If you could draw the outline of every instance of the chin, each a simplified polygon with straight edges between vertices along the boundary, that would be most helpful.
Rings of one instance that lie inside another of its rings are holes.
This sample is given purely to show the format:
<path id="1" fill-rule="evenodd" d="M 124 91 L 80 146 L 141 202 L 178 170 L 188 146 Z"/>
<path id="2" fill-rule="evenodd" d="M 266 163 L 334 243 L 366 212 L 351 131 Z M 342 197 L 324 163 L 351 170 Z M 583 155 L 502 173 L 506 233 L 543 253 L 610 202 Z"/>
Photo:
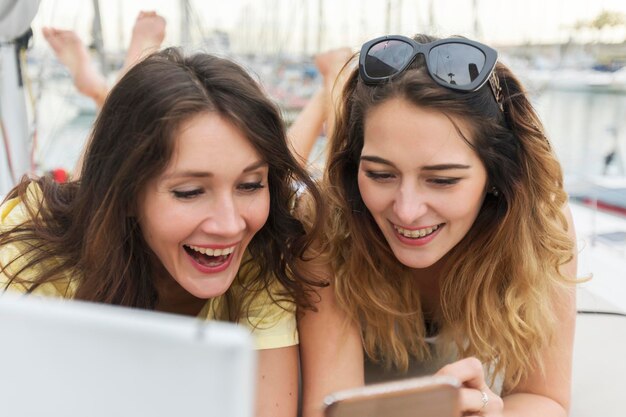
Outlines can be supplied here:
<path id="1" fill-rule="evenodd" d="M 192 288 L 185 288 L 189 293 L 198 298 L 205 299 L 209 299 L 221 296 L 229 289 L 231 285 L 233 280 L 229 278 L 229 280 L 222 282 L 211 282 L 210 285 L 197 285 Z"/>
<path id="2" fill-rule="evenodd" d="M 412 256 L 402 253 L 393 252 L 397 260 L 402 264 L 407 267 L 415 269 L 424 269 L 432 266 L 439 261 L 442 257 L 424 257 L 422 256 L 418 257 Z"/>

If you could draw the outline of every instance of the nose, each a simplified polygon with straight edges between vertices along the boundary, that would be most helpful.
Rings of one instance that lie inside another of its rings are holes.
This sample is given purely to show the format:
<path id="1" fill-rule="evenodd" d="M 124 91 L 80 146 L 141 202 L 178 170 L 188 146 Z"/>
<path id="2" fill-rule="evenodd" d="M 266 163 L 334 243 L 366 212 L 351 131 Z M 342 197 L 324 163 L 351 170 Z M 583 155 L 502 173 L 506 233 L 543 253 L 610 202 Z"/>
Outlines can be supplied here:
<path id="1" fill-rule="evenodd" d="M 227 237 L 238 237 L 245 228 L 246 224 L 245 220 L 233 196 L 229 191 L 216 196 L 208 210 L 208 214 L 202 224 L 202 229 L 205 233 Z"/>
<path id="2" fill-rule="evenodd" d="M 420 193 L 418 187 L 411 184 L 402 184 L 397 190 L 393 204 L 393 211 L 400 223 L 405 226 L 409 226 L 413 224 L 428 211 L 428 206 L 425 193 Z"/>

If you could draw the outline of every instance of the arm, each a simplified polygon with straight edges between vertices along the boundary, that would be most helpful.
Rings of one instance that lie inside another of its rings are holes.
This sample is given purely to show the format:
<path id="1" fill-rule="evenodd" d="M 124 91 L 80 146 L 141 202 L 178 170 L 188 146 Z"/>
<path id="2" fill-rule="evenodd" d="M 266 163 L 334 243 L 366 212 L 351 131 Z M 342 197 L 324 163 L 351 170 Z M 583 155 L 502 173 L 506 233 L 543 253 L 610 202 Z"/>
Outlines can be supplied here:
<path id="1" fill-rule="evenodd" d="M 324 397 L 330 393 L 339 390 L 364 385 L 363 352 L 359 328 L 355 325 L 346 324 L 344 314 L 335 302 L 334 290 L 331 286 L 318 290 L 321 299 L 317 306 L 318 312 L 307 311 L 298 318 L 303 388 L 303 417 L 320 417 L 324 414 L 322 406 Z"/>
<path id="2" fill-rule="evenodd" d="M 545 368 L 544 372 L 537 370 L 524 379 L 504 398 L 500 398 L 487 387 L 482 366 L 476 358 L 466 358 L 442 368 L 438 373 L 455 376 L 463 383 L 464 387 L 461 392 L 461 402 L 463 411 L 476 411 L 485 416 L 565 417 L 569 414 L 573 344 L 576 312 L 575 307 L 575 288 L 562 288 L 557 291 L 552 298 L 558 325 L 555 331 L 553 342 L 543 353 Z M 563 274 L 572 279 L 576 277 L 577 266 L 576 249 L 572 260 L 562 267 Z M 575 242 L 575 234 L 570 210 L 566 205 L 564 212 L 568 222 L 569 237 Z M 488 401 L 483 408 L 482 392 L 487 393 Z"/>
<path id="3" fill-rule="evenodd" d="M 256 417 L 293 417 L 297 414 L 298 384 L 297 378 L 298 372 L 298 345 L 280 348 L 259 350 L 258 361 Z"/>

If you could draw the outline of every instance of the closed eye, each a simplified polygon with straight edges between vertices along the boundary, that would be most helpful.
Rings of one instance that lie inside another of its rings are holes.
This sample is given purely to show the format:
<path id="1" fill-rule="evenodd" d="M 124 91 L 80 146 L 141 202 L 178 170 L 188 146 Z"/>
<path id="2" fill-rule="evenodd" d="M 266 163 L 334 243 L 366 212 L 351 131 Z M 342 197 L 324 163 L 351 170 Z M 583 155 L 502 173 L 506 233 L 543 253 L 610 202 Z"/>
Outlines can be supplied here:
<path id="1" fill-rule="evenodd" d="M 184 190 L 186 191 L 173 190 L 172 193 L 175 197 L 175 198 L 182 199 L 191 199 L 200 195 L 204 193 L 205 192 L 201 189 L 195 189 L 191 190 Z"/>
<path id="2" fill-rule="evenodd" d="M 460 178 L 433 178 L 428 180 L 429 182 L 433 184 L 442 186 L 451 185 L 457 184 L 460 180 Z"/>
<path id="3" fill-rule="evenodd" d="M 239 185 L 238 185 L 237 189 L 241 191 L 251 193 L 257 190 L 262 189 L 266 186 L 260 182 L 246 182 L 248 183 L 243 183 Z"/>
<path id="4" fill-rule="evenodd" d="M 391 180 L 395 178 L 395 175 L 391 173 L 387 172 L 370 171 L 366 170 L 365 173 L 366 176 L 376 181 L 380 181 L 382 182 Z"/>

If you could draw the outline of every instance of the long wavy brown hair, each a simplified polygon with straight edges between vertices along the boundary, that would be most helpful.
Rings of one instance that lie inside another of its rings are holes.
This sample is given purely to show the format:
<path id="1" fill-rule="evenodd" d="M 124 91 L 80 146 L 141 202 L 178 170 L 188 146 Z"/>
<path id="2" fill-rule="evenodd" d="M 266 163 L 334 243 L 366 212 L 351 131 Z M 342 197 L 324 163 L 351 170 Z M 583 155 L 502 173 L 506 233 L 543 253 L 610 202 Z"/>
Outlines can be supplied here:
<path id="1" fill-rule="evenodd" d="M 411 357 L 421 360 L 429 358 L 429 349 L 424 339 L 426 334 L 419 294 L 409 268 L 398 262 L 361 198 L 357 182 L 359 159 L 363 145 L 365 118 L 372 109 L 393 98 L 401 98 L 414 105 L 444 113 L 451 121 L 462 120 L 471 128 L 471 137 L 466 139 L 486 168 L 489 186 L 496 186 L 499 196 L 488 194 L 472 227 L 462 240 L 447 256 L 440 279 L 441 316 L 438 320 L 441 339 L 453 342 L 462 358 L 471 355 L 495 365 L 495 373 L 505 372 L 505 387 L 512 388 L 535 366 L 541 367 L 541 349 L 549 343 L 555 325 L 551 299 L 555 286 L 566 285 L 571 281 L 559 272 L 559 267 L 572 259 L 574 244 L 567 234 L 567 221 L 561 211 L 568 197 L 563 189 L 562 172 L 539 119 L 519 81 L 506 66 L 498 62 L 495 71 L 503 91 L 504 112 L 500 111 L 488 83 L 475 93 L 456 92 L 437 85 L 426 72 L 423 58 L 419 57 L 411 67 L 391 81 L 374 86 L 364 85 L 355 69 L 347 79 L 331 140 L 325 183 L 329 211 L 326 247 L 334 273 L 337 298 L 353 321 L 361 324 L 365 351 L 370 358 L 405 370 Z M 435 38 L 419 35 L 414 39 L 422 44 Z"/>
<path id="2" fill-rule="evenodd" d="M 309 281 L 297 266 L 312 238 L 292 213 L 292 203 L 298 188 L 306 190 L 318 213 L 324 213 L 318 189 L 291 154 L 287 144 L 285 128 L 278 109 L 264 94 L 256 81 L 240 66 L 228 60 L 205 54 L 185 56 L 175 47 L 151 55 L 130 69 L 112 89 L 94 125 L 79 180 L 57 185 L 48 176 L 35 180 L 43 192 L 43 203 L 27 206 L 32 220 L 2 233 L 0 244 L 20 243 L 29 249 L 20 255 L 25 266 L 12 274 L 12 281 L 24 283 L 30 292 L 45 283 L 53 282 L 68 270 L 76 273 L 77 299 L 148 309 L 153 309 L 159 300 L 154 281 L 155 270 L 154 255 L 144 240 L 137 219 L 131 214 L 137 212 L 137 200 L 147 182 L 165 169 L 173 152 L 177 129 L 186 121 L 200 113 L 215 112 L 241 130 L 269 166 L 270 213 L 267 222 L 253 238 L 248 247 L 246 274 L 254 274 L 241 280 L 249 297 L 233 297 L 230 290 L 226 293 L 227 319 L 234 321 L 243 316 L 255 292 L 268 291 L 277 280 L 285 289 L 281 295 L 296 301 L 300 307 L 309 307 Z M 25 178 L 6 198 L 18 197 L 26 203 L 26 191 L 31 180 Z M 26 280 L 19 276 L 26 270 L 38 272 L 34 278 Z M 310 232 L 315 234 L 318 226 L 314 224 Z M 8 265 L 2 265 L 2 271 L 8 271 Z M 45 263 L 47 269 L 37 268 Z"/>

